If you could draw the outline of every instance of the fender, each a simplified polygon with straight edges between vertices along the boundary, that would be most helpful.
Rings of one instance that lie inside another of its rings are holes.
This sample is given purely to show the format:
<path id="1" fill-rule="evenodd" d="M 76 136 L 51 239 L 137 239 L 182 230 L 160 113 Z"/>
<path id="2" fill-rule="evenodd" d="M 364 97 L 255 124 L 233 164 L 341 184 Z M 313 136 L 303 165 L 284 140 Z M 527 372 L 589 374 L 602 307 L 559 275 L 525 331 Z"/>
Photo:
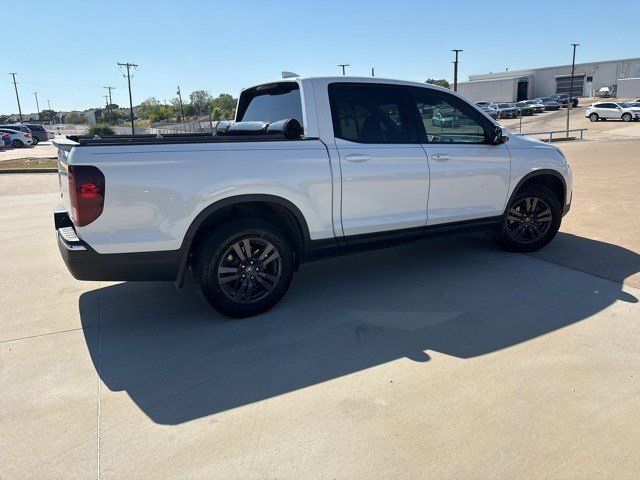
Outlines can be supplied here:
<path id="1" fill-rule="evenodd" d="M 311 241 L 308 225 L 302 213 L 297 206 L 287 199 L 278 196 L 266 194 L 246 194 L 228 197 L 220 200 L 204 208 L 196 217 L 188 228 L 179 250 L 179 256 L 180 258 L 175 283 L 178 288 L 182 288 L 184 281 L 184 277 L 193 240 L 198 229 L 202 224 L 210 215 L 223 208 L 234 205 L 245 203 L 259 202 L 276 204 L 286 208 L 293 214 L 300 228 L 303 241 L 303 247 L 305 251 L 308 249 Z"/>
<path id="2" fill-rule="evenodd" d="M 549 169 L 538 169 L 530 172 L 523 176 L 516 185 L 512 192 L 506 205 L 505 210 L 506 211 L 518 191 L 526 182 L 538 176 L 545 175 L 551 175 L 561 180 L 563 187 L 563 198 L 561 202 L 561 208 L 565 208 L 564 202 L 566 199 L 567 192 L 566 181 L 563 175 L 559 172 L 555 170 Z"/>

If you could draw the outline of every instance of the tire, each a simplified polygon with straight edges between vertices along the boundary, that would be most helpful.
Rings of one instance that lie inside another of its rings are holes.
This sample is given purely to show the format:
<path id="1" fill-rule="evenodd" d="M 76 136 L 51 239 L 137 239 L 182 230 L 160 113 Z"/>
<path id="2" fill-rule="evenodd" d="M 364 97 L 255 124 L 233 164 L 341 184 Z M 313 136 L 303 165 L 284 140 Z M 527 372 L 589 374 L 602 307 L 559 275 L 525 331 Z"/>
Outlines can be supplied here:
<path id="1" fill-rule="evenodd" d="M 598 121 L 599 117 L 597 113 L 593 113 L 589 115 L 589 119 L 591 122 L 595 122 Z"/>
<path id="2" fill-rule="evenodd" d="M 38 144 L 39 142 L 39 140 L 34 136 L 32 140 L 32 145 L 34 146 Z"/>
<path id="3" fill-rule="evenodd" d="M 630 122 L 633 118 L 631 114 L 627 113 L 624 113 L 621 118 L 622 118 L 622 121 L 626 122 Z"/>
<path id="4" fill-rule="evenodd" d="M 12 147 L 17 148 L 21 148 L 25 145 L 24 144 L 21 140 L 17 139 L 15 139 L 11 141 L 11 143 Z"/>
<path id="5" fill-rule="evenodd" d="M 224 224 L 209 233 L 196 251 L 193 269 L 196 286 L 207 302 L 218 312 L 229 317 L 240 318 L 261 314 L 273 308 L 285 295 L 291 282 L 294 270 L 294 252 L 285 235 L 273 225 L 258 219 L 240 218 Z M 246 254 L 248 241 L 251 257 Z"/>
<path id="6" fill-rule="evenodd" d="M 516 193 L 506 210 L 502 218 L 497 237 L 498 243 L 508 251 L 517 252 L 531 252 L 539 250 L 548 244 L 556 235 L 560 227 L 562 216 L 562 211 L 559 200 L 552 191 L 543 186 L 537 185 L 536 186 L 526 187 Z"/>

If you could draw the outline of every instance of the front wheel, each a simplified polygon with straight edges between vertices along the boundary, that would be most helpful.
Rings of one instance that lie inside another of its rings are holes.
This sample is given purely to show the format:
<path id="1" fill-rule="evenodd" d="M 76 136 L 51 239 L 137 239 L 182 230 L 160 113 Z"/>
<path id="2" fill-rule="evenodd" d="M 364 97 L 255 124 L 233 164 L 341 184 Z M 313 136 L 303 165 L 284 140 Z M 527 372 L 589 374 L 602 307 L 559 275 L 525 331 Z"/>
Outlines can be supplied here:
<path id="1" fill-rule="evenodd" d="M 599 117 L 597 113 L 593 113 L 589 115 L 589 119 L 591 122 L 595 122 L 598 121 Z"/>
<path id="2" fill-rule="evenodd" d="M 625 122 L 630 122 L 632 119 L 632 115 L 628 113 L 626 113 L 622 115 L 622 120 Z"/>
<path id="3" fill-rule="evenodd" d="M 39 140 L 35 137 L 33 137 L 32 141 L 32 145 L 34 146 L 38 144 L 39 142 Z"/>
<path id="4" fill-rule="evenodd" d="M 556 235 L 560 227 L 562 212 L 559 200 L 552 191 L 542 186 L 527 187 L 516 194 L 502 218 L 497 238 L 498 242 L 507 250 L 517 252 L 530 252 L 538 250 L 547 245 Z"/>
<path id="5" fill-rule="evenodd" d="M 256 219 L 237 219 L 221 226 L 212 231 L 200 245 L 196 253 L 194 265 L 194 278 L 199 291 L 214 309 L 227 316 L 239 318 L 251 316 L 263 313 L 275 306 L 285 295 L 289 287 L 294 271 L 294 255 L 292 247 L 284 234 L 272 224 Z"/>

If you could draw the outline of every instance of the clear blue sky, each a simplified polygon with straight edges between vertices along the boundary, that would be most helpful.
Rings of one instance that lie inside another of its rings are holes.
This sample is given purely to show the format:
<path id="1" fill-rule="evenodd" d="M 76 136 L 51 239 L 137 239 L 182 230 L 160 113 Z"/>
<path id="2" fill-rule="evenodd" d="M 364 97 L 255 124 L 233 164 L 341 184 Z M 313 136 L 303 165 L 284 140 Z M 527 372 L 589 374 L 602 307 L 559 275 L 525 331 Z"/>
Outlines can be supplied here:
<path id="1" fill-rule="evenodd" d="M 368 75 L 373 64 L 377 76 L 422 81 L 428 77 L 452 79 L 452 48 L 462 48 L 460 78 L 465 79 L 470 74 L 570 63 L 572 41 L 580 43 L 577 62 L 640 56 L 640 0 L 614 2 L 596 1 L 446 1 L 391 0 L 379 1 L 288 1 L 96 0 L 74 1 L 29 0 L 28 17 L 16 22 L 13 9 L 9 9 L 13 19 L 2 24 L 3 39 L 11 46 L 0 55 L 0 113 L 17 113 L 14 91 L 7 72 L 17 72 L 23 112 L 35 111 L 34 91 L 38 92 L 41 108 L 46 108 L 46 99 L 58 110 L 83 109 L 103 104 L 104 85 L 115 85 L 114 103 L 127 105 L 126 83 L 116 62 L 129 61 L 140 64 L 133 80 L 134 105 L 151 95 L 161 100 L 173 98 L 178 83 L 185 94 L 197 89 L 236 94 L 240 87 L 280 77 L 280 70 L 291 70 L 303 75 L 337 75 L 337 63 L 349 63 L 351 75 Z"/>

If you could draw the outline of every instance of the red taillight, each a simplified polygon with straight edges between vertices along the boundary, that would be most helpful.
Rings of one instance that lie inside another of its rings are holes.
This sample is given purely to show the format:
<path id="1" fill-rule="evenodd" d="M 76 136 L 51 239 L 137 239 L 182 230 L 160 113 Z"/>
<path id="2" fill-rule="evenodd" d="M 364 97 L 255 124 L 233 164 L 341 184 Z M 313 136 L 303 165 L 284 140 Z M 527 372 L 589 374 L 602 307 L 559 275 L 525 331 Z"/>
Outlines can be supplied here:
<path id="1" fill-rule="evenodd" d="M 28 138 L 29 136 L 30 138 L 30 134 L 28 133 L 24 133 L 24 137 Z"/>
<path id="2" fill-rule="evenodd" d="M 105 181 L 104 176 L 98 168 L 93 166 L 88 166 L 80 165 L 78 166 L 69 166 L 68 173 L 70 203 L 71 205 L 71 217 L 75 225 L 80 227 L 88 225 L 100 216 L 103 210 L 104 203 Z"/>

